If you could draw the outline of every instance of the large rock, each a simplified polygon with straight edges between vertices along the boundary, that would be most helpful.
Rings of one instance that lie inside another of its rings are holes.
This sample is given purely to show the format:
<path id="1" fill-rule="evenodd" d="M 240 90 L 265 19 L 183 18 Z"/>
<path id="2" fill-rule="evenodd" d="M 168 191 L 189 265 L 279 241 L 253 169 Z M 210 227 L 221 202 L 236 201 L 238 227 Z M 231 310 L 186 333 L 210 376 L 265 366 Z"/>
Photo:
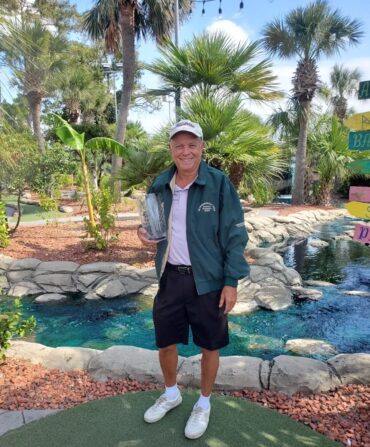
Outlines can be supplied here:
<path id="1" fill-rule="evenodd" d="M 270 390 L 284 393 L 290 395 L 296 392 L 311 393 L 316 393 L 331 390 L 340 385 L 338 377 L 333 373 L 328 364 L 318 360 L 302 357 L 294 357 L 283 355 L 274 358 L 270 376 Z"/>
<path id="2" fill-rule="evenodd" d="M 49 293 L 47 294 L 43 294 L 39 296 L 35 299 L 35 302 L 40 303 L 58 302 L 63 301 L 67 299 L 67 296 L 62 294 L 53 293 Z"/>
<path id="3" fill-rule="evenodd" d="M 355 353 L 353 354 L 340 354 L 328 360 L 329 365 L 330 365 L 334 368 L 336 372 L 340 377 L 342 384 L 347 384 L 351 383 L 356 384 L 370 384 L 370 354 L 362 353 Z"/>
<path id="4" fill-rule="evenodd" d="M 41 287 L 48 292 L 53 293 L 65 292 L 69 292 L 74 293 L 78 291 L 72 278 L 72 274 L 64 273 L 55 273 L 53 274 L 49 273 L 47 274 L 39 274 L 34 276 L 33 280 L 37 285 Z"/>
<path id="5" fill-rule="evenodd" d="M 318 287 L 336 287 L 336 284 L 330 282 L 318 280 L 309 279 L 309 280 L 304 281 L 305 284 L 309 286 Z"/>
<path id="6" fill-rule="evenodd" d="M 51 348 L 40 344 L 21 341 L 12 341 L 11 346 L 7 352 L 8 357 L 20 358 L 27 360 L 35 364 L 40 364 L 48 368 L 54 368 L 65 371 L 80 369 L 86 370 L 92 358 L 99 354 L 102 351 L 86 348 L 75 348 L 65 347 Z"/>
<path id="7" fill-rule="evenodd" d="M 14 261 L 14 259 L 8 256 L 1 254 L 0 255 L 0 272 L 5 271 L 9 268 L 9 267 Z"/>
<path id="8" fill-rule="evenodd" d="M 292 304 L 292 296 L 290 290 L 286 288 L 275 285 L 263 287 L 259 292 L 257 292 L 254 298 L 257 304 L 261 307 L 271 310 L 275 311 L 284 309 L 288 307 Z"/>
<path id="9" fill-rule="evenodd" d="M 96 262 L 94 263 L 84 264 L 79 267 L 77 272 L 75 272 L 79 275 L 82 275 L 94 273 L 94 274 L 113 273 L 115 272 L 115 267 L 116 263 L 112 262 Z"/>
<path id="10" fill-rule="evenodd" d="M 90 360 L 88 368 L 88 373 L 97 380 L 106 380 L 110 378 L 130 378 L 142 381 L 150 381 L 159 382 L 163 380 L 158 357 L 158 352 L 130 346 L 114 346 L 102 352 Z M 179 366 L 182 362 L 182 358 L 179 359 Z"/>
<path id="11" fill-rule="evenodd" d="M 220 358 L 220 365 L 216 379 L 215 386 L 216 389 L 229 390 L 238 390 L 246 388 L 248 389 L 260 391 L 262 387 L 260 379 L 260 369 L 262 361 L 261 358 L 245 356 L 229 356 Z"/>
<path id="12" fill-rule="evenodd" d="M 347 295 L 354 296 L 369 298 L 370 296 L 370 292 L 368 292 L 360 290 L 342 290 L 337 293 Z"/>
<path id="13" fill-rule="evenodd" d="M 337 352 L 335 347 L 329 343 L 321 340 L 309 339 L 290 339 L 285 344 L 285 349 L 294 353 L 305 356 L 315 355 L 328 356 L 336 354 Z"/>
<path id="14" fill-rule="evenodd" d="M 126 295 L 127 293 L 125 286 L 117 279 L 111 280 L 110 281 L 109 279 L 104 281 L 100 284 L 98 286 L 95 290 L 95 293 L 99 296 L 106 299 L 110 299 L 115 298 Z"/>
<path id="15" fill-rule="evenodd" d="M 292 287 L 291 289 L 293 293 L 294 298 L 297 300 L 309 300 L 316 301 L 321 299 L 323 295 L 323 293 L 319 290 L 300 287 Z"/>
<path id="16" fill-rule="evenodd" d="M 35 272 L 35 276 L 50 273 L 73 273 L 79 268 L 79 264 L 69 261 L 47 261 L 45 262 L 41 262 L 37 267 Z"/>
<path id="17" fill-rule="evenodd" d="M 36 268 L 41 262 L 40 260 L 33 258 L 26 258 L 24 259 L 16 260 L 10 264 L 8 269 L 7 274 L 8 281 L 12 284 L 26 280 L 30 280 L 32 277 Z"/>
<path id="18" fill-rule="evenodd" d="M 33 282 L 24 281 L 19 283 L 18 283 L 10 287 L 6 294 L 9 296 L 15 297 L 19 297 L 37 295 L 44 292 L 44 290 L 36 284 Z"/>

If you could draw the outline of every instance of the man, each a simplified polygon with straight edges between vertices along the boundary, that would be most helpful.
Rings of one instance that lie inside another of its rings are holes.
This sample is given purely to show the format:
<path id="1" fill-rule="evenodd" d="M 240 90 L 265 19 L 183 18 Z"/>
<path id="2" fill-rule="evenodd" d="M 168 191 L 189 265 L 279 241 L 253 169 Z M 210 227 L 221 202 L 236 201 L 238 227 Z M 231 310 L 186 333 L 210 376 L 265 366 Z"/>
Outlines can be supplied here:
<path id="1" fill-rule="evenodd" d="M 154 301 L 153 312 L 156 340 L 159 351 L 159 359 L 164 378 L 165 392 L 145 413 L 144 420 L 151 424 L 164 417 L 166 413 L 181 404 L 182 400 L 176 381 L 176 373 L 178 360 L 177 343 L 188 344 L 189 325 L 192 329 L 193 341 L 202 349 L 201 372 L 201 394 L 193 409 L 185 428 L 185 436 L 190 439 L 200 438 L 207 429 L 210 413 L 210 397 L 219 365 L 219 349 L 229 344 L 227 315 L 236 304 L 238 280 L 250 273 L 243 254 L 248 239 L 238 195 L 227 177 L 220 171 L 208 166 L 201 158 L 204 150 L 203 133 L 199 124 L 184 119 L 171 128 L 169 146 L 174 165 L 156 178 L 148 192 L 162 195 L 168 227 L 167 240 L 157 243 L 156 268 L 159 281 L 159 291 Z M 154 243 L 143 228 L 139 227 L 138 236 L 144 244 Z"/>

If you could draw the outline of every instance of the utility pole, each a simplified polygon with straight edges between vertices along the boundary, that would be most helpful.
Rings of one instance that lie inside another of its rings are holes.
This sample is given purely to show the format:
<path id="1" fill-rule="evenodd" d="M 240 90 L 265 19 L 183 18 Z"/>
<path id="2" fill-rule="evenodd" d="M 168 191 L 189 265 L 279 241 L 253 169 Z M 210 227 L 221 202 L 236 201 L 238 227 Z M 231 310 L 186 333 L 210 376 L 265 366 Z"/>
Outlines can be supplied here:
<path id="1" fill-rule="evenodd" d="M 174 5 L 175 26 L 175 44 L 177 48 L 179 45 L 179 1 L 175 0 Z M 178 121 L 178 111 L 181 107 L 181 91 L 179 86 L 176 90 L 175 95 L 175 111 L 176 121 Z"/>

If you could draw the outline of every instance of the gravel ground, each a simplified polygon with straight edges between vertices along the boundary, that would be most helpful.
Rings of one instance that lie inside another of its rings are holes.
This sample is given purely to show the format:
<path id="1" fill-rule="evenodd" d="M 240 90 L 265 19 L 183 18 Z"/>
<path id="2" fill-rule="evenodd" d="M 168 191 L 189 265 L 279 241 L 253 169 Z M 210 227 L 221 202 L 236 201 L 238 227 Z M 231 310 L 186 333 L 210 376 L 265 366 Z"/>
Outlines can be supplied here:
<path id="1" fill-rule="evenodd" d="M 84 402 L 130 392 L 159 389 L 159 385 L 147 383 L 140 383 L 134 380 L 110 380 L 106 382 L 100 382 L 93 380 L 85 371 L 76 371 L 64 372 L 53 369 L 47 369 L 39 365 L 34 365 L 28 362 L 8 358 L 0 367 L 0 408 L 10 410 L 41 409 L 69 408 Z M 244 390 L 227 394 L 237 398 L 247 399 L 285 414 L 321 433 L 348 446 L 357 447 L 370 447 L 370 386 L 358 385 L 348 385 L 339 388 L 335 391 L 310 395 L 296 394 L 291 397 L 269 391 L 259 392 Z"/>

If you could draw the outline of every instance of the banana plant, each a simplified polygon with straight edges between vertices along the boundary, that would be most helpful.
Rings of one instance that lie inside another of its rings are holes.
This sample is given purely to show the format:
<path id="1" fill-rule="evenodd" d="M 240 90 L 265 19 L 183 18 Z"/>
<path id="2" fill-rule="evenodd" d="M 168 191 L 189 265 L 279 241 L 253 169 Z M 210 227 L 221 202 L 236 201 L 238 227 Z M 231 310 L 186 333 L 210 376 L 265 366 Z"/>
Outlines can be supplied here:
<path id="1" fill-rule="evenodd" d="M 88 152 L 94 153 L 96 151 L 107 151 L 116 156 L 125 157 L 125 150 L 124 146 L 113 139 L 106 137 L 96 137 L 85 142 L 85 134 L 77 132 L 71 125 L 57 114 L 52 113 L 54 120 L 54 126 L 56 134 L 62 142 L 65 145 L 71 149 L 76 151 L 80 159 L 81 163 L 84 189 L 88 211 L 89 218 L 91 226 L 96 227 L 92 203 L 92 198 L 90 186 L 90 177 L 87 162 L 87 156 Z"/>

